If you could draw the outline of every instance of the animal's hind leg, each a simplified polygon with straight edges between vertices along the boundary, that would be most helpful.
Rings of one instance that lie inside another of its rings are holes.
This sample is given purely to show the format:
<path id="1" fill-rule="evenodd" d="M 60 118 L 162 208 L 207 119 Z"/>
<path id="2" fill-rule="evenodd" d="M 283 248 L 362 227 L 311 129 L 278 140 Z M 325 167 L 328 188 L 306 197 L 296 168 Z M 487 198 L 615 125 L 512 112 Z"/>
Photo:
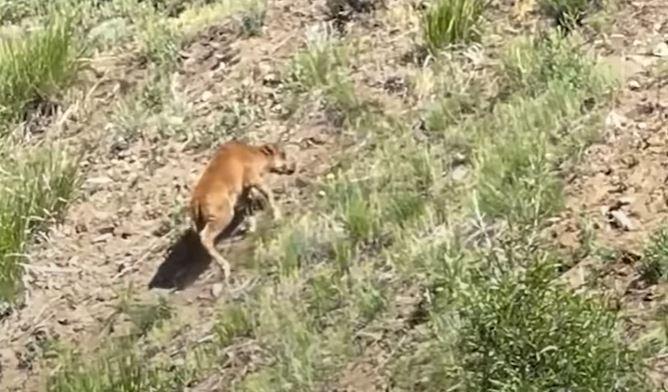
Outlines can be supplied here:
<path id="1" fill-rule="evenodd" d="M 230 214 L 224 218 L 208 221 L 207 223 L 199 234 L 202 245 L 216 262 L 223 271 L 225 283 L 229 284 L 231 269 L 229 262 L 219 253 L 215 246 L 215 239 L 219 236 L 232 220 L 232 215 Z"/>

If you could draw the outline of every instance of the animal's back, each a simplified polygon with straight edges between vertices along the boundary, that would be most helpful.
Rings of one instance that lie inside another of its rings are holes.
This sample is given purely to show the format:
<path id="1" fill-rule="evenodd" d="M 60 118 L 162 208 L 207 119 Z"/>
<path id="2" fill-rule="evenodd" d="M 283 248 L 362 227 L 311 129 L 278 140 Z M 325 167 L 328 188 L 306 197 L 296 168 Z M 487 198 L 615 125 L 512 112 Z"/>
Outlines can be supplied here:
<path id="1" fill-rule="evenodd" d="M 236 201 L 236 196 L 242 191 L 244 162 L 249 149 L 242 143 L 232 141 L 221 145 L 199 179 L 192 193 L 190 204 L 190 211 L 191 217 L 199 231 L 205 225 L 208 217 L 223 209 L 232 209 Z"/>

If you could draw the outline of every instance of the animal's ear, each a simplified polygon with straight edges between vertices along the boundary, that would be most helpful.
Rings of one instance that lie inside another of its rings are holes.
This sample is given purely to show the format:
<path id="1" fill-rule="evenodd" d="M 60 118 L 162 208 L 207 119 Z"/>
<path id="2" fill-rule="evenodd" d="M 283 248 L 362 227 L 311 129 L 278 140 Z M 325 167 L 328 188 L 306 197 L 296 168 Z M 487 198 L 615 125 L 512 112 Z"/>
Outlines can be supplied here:
<path id="1" fill-rule="evenodd" d="M 260 147 L 260 151 L 265 155 L 270 157 L 275 155 L 276 154 L 276 150 L 274 146 L 269 144 L 266 144 Z"/>

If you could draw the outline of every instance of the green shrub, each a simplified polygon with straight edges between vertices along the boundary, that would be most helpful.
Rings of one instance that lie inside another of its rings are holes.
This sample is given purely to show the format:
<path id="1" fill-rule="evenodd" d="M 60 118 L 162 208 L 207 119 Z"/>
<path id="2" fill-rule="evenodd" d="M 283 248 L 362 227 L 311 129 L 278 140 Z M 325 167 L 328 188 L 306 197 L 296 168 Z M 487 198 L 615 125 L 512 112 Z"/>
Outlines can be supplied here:
<path id="1" fill-rule="evenodd" d="M 460 325 L 453 347 L 443 349 L 454 350 L 454 362 L 446 373 L 459 383 L 456 390 L 471 391 L 610 391 L 614 390 L 642 391 L 644 386 L 639 358 L 623 343 L 617 331 L 616 317 L 595 299 L 584 298 L 555 283 L 556 266 L 548 260 L 533 259 L 528 250 L 524 253 L 529 265 L 525 268 L 510 267 L 520 260 L 498 260 L 496 256 L 486 256 L 494 259 L 487 268 L 482 268 L 474 273 L 469 289 L 461 293 L 458 314 Z"/>

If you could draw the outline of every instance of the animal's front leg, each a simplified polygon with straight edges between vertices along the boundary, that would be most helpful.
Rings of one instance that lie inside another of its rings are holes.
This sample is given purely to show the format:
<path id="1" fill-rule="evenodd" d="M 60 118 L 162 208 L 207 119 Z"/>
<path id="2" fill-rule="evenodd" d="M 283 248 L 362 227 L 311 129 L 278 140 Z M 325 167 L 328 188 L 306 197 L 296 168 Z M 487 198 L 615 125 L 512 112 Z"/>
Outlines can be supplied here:
<path id="1" fill-rule="evenodd" d="M 250 233 L 254 233 L 257 227 L 256 220 L 254 214 L 255 204 L 257 201 L 257 195 L 253 194 L 253 187 L 246 187 L 242 192 L 239 202 L 238 213 L 242 215 L 244 219 L 247 223 L 246 232 Z"/>
<path id="2" fill-rule="evenodd" d="M 264 197 L 272 212 L 273 220 L 277 220 L 281 219 L 282 214 L 276 205 L 274 196 L 272 191 L 265 184 L 257 183 L 253 185 Z"/>

